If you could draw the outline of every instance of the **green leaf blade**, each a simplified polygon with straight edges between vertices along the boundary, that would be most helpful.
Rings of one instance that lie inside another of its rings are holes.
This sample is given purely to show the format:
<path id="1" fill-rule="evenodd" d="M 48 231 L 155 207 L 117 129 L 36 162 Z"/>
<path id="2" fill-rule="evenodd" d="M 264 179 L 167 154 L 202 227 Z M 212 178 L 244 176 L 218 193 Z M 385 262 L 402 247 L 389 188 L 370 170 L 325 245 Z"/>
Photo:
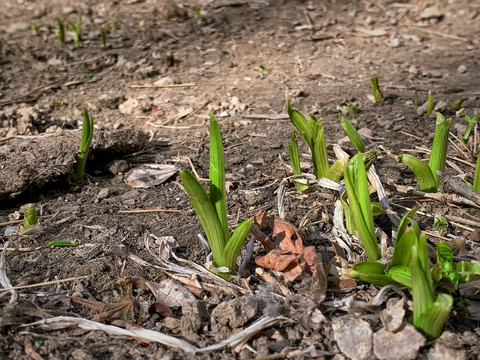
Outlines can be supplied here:
<path id="1" fill-rule="evenodd" d="M 365 144 L 360 135 L 351 122 L 346 118 L 342 116 L 340 116 L 340 123 L 354 147 L 356 148 L 358 152 L 364 153 L 365 151 Z"/>
<path id="2" fill-rule="evenodd" d="M 225 179 L 224 156 L 221 135 L 219 126 L 213 114 L 210 112 L 210 167 L 209 172 L 210 200 L 214 207 L 221 225 L 224 239 L 228 239 L 230 235 L 229 233 L 226 198 Z"/>
<path id="3" fill-rule="evenodd" d="M 198 181 L 191 172 L 187 170 L 184 170 L 180 172 L 182 183 L 193 206 L 196 213 L 205 232 L 211 248 L 215 266 L 219 267 L 224 266 L 224 251 L 226 243 L 222 226 L 218 218 L 217 213 L 208 195 Z"/>
<path id="4" fill-rule="evenodd" d="M 231 274 L 235 274 L 235 267 L 237 258 L 241 248 L 245 241 L 250 231 L 252 223 L 251 219 L 245 220 L 236 227 L 226 245 L 224 253 L 225 257 L 225 264 L 230 270 Z"/>

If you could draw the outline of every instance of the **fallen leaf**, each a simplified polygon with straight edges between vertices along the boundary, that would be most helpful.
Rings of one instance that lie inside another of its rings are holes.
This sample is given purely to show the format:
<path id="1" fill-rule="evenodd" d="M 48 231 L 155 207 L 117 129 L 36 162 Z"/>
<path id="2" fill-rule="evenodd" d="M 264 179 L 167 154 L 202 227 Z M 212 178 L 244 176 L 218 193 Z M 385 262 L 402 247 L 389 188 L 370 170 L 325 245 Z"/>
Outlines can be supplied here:
<path id="1" fill-rule="evenodd" d="M 131 321 L 133 318 L 133 309 L 134 305 L 132 300 L 125 300 L 119 303 L 107 304 L 107 311 L 102 312 L 96 315 L 92 318 L 93 321 L 102 322 L 111 321 L 115 319 L 120 319 L 126 321 Z"/>
<path id="2" fill-rule="evenodd" d="M 302 239 L 297 229 L 291 224 L 283 220 L 276 216 L 267 216 L 265 212 L 261 211 L 256 214 L 252 228 L 252 232 L 256 238 L 260 240 L 268 253 L 261 257 L 255 259 L 256 264 L 263 267 L 283 272 L 281 278 L 287 283 L 293 281 L 305 272 L 312 276 L 317 264 L 317 260 L 319 257 L 315 250 L 314 246 L 304 247 Z M 260 229 L 271 229 L 273 242 Z"/>
<path id="3" fill-rule="evenodd" d="M 255 260 L 256 264 L 263 267 L 279 271 L 283 271 L 294 261 L 299 257 L 295 254 L 291 254 L 288 250 L 283 250 L 277 249 L 271 251 L 264 256 L 260 257 Z"/>
<path id="4" fill-rule="evenodd" d="M 130 187 L 135 188 L 148 188 L 159 185 L 175 174 L 178 170 L 174 165 L 154 164 L 148 164 L 131 170 L 127 173 L 125 181 Z"/>
<path id="5" fill-rule="evenodd" d="M 168 306 L 161 302 L 158 302 L 158 301 L 150 305 L 149 309 L 149 313 L 154 314 L 152 313 L 156 313 L 163 316 L 164 317 L 172 317 L 173 315 L 172 311 L 171 310 Z"/>
<path id="6" fill-rule="evenodd" d="M 184 302 L 191 301 L 197 301 L 196 297 L 191 293 L 182 285 L 172 280 L 168 279 L 169 280 L 164 280 L 159 283 L 156 283 L 148 281 L 146 283 L 148 287 L 152 292 L 155 296 L 157 301 L 164 303 L 167 307 L 176 306 L 181 306 Z"/>

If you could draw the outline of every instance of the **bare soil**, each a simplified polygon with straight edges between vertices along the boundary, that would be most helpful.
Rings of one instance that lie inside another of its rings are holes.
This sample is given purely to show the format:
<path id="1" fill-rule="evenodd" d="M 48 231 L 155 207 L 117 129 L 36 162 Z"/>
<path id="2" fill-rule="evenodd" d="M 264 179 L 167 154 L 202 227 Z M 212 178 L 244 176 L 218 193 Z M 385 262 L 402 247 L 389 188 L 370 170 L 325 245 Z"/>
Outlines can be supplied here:
<path id="1" fill-rule="evenodd" d="M 350 119 L 363 133 L 369 148 L 382 150 L 375 166 L 392 202 L 433 215 L 437 213 L 462 219 L 449 225 L 450 241 L 464 240 L 459 258 L 478 261 L 478 209 L 399 193 L 399 186 L 416 188 L 414 174 L 387 154 L 407 151 L 427 159 L 436 123 L 413 103 L 413 86 L 422 105 L 430 89 L 441 113 L 453 118 L 451 139 L 457 146 L 466 124 L 453 107 L 464 96 L 463 112 L 471 116 L 480 109 L 480 3 L 465 0 L 395 1 L 203 0 L 58 1 L 0 0 L 0 215 L 2 243 L 9 242 L 5 255 L 5 271 L 13 287 L 73 278 L 79 279 L 18 290 L 18 301 L 9 305 L 10 293 L 0 293 L 0 359 L 164 359 L 191 358 L 191 352 L 140 339 L 70 326 L 21 326 L 58 315 L 90 319 L 102 311 L 71 298 L 114 304 L 129 300 L 128 310 L 102 320 L 121 328 L 142 327 L 180 338 L 199 348 L 215 344 L 250 326 L 263 316 L 290 318 L 266 327 L 239 344 L 196 354 L 200 358 L 363 358 L 344 351 L 335 338 L 351 317 L 365 321 L 374 333 L 383 328 L 380 315 L 385 303 L 367 311 L 331 305 L 350 296 L 359 301 L 370 302 L 379 291 L 366 283 L 355 282 L 346 287 L 331 273 L 324 304 L 306 290 L 306 277 L 285 286 L 273 272 L 263 276 L 252 258 L 235 282 L 244 290 L 205 285 L 195 302 L 151 309 L 157 298 L 144 283 L 158 284 L 174 272 L 159 269 L 158 239 L 176 239 L 175 255 L 203 266 L 208 261 L 197 235 L 203 231 L 181 186 L 178 171 L 161 184 L 147 188 L 132 188 L 126 181 L 129 171 L 144 164 L 173 164 L 179 169 L 194 168 L 200 178 L 208 178 L 208 112 L 213 111 L 220 123 L 225 153 L 231 226 L 261 210 L 278 215 L 276 190 L 282 179 L 289 174 L 287 145 L 293 126 L 286 115 L 284 89 L 289 88 L 291 102 L 296 109 L 322 117 L 327 143 L 334 144 L 344 137 L 337 115 L 328 111 L 348 103 L 356 103 L 359 111 Z M 300 228 L 305 245 L 313 245 L 323 258 L 324 267 L 336 255 L 331 228 L 336 192 L 318 187 L 299 195 L 290 186 L 285 199 L 285 220 Z M 477 288 L 470 288 L 472 311 L 466 318 L 452 313 L 441 339 L 427 342 L 414 357 L 436 359 L 447 353 L 455 358 L 476 359 L 480 351 L 478 316 L 473 309 Z M 95 120 L 95 137 L 83 182 L 72 184 L 67 178 L 74 164 L 84 106 Z M 449 147 L 448 175 L 463 174 L 471 182 L 477 150 L 471 142 L 467 147 Z M 7 234 L 6 228 L 22 218 L 24 205 L 33 203 L 41 217 L 42 231 L 27 237 Z M 70 30 L 63 45 L 56 39 L 57 17 L 74 22 L 82 12 L 83 40 L 75 49 Z M 368 98 L 371 76 L 378 76 L 386 101 L 374 105 Z M 416 214 L 416 219 L 427 232 L 435 233 L 432 217 Z M 53 241 L 72 241 L 75 247 L 47 247 Z M 378 222 L 390 237 L 391 225 L 386 217 Z M 255 243 L 253 258 L 266 254 L 262 246 Z M 106 28 L 106 48 L 101 48 L 100 27 Z M 353 259 L 363 259 L 361 247 L 355 245 Z M 43 25 L 33 36 L 30 24 Z M 353 154 L 353 148 L 345 141 L 341 147 Z M 401 216 L 406 212 L 401 206 L 392 208 Z M 301 152 L 308 153 L 305 143 L 301 143 Z M 432 245 L 439 238 L 429 235 Z M 364 358 L 377 358 L 372 352 Z"/>

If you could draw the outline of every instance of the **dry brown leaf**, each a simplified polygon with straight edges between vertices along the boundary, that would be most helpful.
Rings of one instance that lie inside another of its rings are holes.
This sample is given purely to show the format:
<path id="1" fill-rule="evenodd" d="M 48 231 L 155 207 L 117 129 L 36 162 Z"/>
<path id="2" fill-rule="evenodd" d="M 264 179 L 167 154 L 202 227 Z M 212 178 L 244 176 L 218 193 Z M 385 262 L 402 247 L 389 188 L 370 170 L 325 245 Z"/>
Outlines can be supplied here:
<path id="1" fill-rule="evenodd" d="M 119 303 L 106 304 L 107 310 L 96 315 L 91 320 L 99 322 L 111 321 L 116 319 L 120 319 L 126 321 L 131 321 L 133 318 L 133 310 L 134 304 L 132 300 L 125 300 Z"/>
<path id="2" fill-rule="evenodd" d="M 161 302 L 156 302 L 152 304 L 151 304 L 149 308 L 149 313 L 156 313 L 166 318 L 167 317 L 172 317 L 173 315 L 172 311 L 171 310 L 168 306 Z"/>
<path id="3" fill-rule="evenodd" d="M 117 319 L 121 319 L 126 321 L 133 319 L 133 301 L 128 299 L 118 303 L 105 304 L 105 303 L 94 300 L 75 297 L 69 297 L 73 301 L 83 306 L 98 312 L 98 314 L 93 317 L 92 320 L 100 322 L 111 321 Z"/>
<path id="4" fill-rule="evenodd" d="M 282 271 L 286 269 L 290 264 L 298 258 L 297 254 L 292 254 L 287 250 L 276 249 L 271 251 L 264 256 L 260 257 L 255 260 L 257 265 L 278 271 Z"/>
<path id="5" fill-rule="evenodd" d="M 256 264 L 263 267 L 283 272 L 281 278 L 287 283 L 293 281 L 297 278 L 304 272 L 312 275 L 317 265 L 318 254 L 316 252 L 314 246 L 304 247 L 302 239 L 297 229 L 291 224 L 283 220 L 276 216 L 267 216 L 265 212 L 259 212 L 255 217 L 254 225 L 255 229 L 252 233 L 258 238 L 263 238 L 261 241 L 268 253 L 264 256 L 256 258 Z M 273 242 L 259 229 L 266 228 L 271 229 Z M 273 243 L 276 248 L 269 251 L 268 249 Z M 266 245 L 266 239 L 270 242 Z"/>

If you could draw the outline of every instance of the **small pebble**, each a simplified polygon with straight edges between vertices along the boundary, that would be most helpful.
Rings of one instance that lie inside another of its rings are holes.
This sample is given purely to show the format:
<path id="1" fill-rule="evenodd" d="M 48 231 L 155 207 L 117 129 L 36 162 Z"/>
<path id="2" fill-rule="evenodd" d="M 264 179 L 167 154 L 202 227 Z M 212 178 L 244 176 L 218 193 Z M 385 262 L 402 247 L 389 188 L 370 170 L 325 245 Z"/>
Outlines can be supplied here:
<path id="1" fill-rule="evenodd" d="M 467 68 L 466 66 L 462 64 L 463 65 L 458 66 L 457 71 L 458 73 L 463 74 L 467 72 Z"/>

